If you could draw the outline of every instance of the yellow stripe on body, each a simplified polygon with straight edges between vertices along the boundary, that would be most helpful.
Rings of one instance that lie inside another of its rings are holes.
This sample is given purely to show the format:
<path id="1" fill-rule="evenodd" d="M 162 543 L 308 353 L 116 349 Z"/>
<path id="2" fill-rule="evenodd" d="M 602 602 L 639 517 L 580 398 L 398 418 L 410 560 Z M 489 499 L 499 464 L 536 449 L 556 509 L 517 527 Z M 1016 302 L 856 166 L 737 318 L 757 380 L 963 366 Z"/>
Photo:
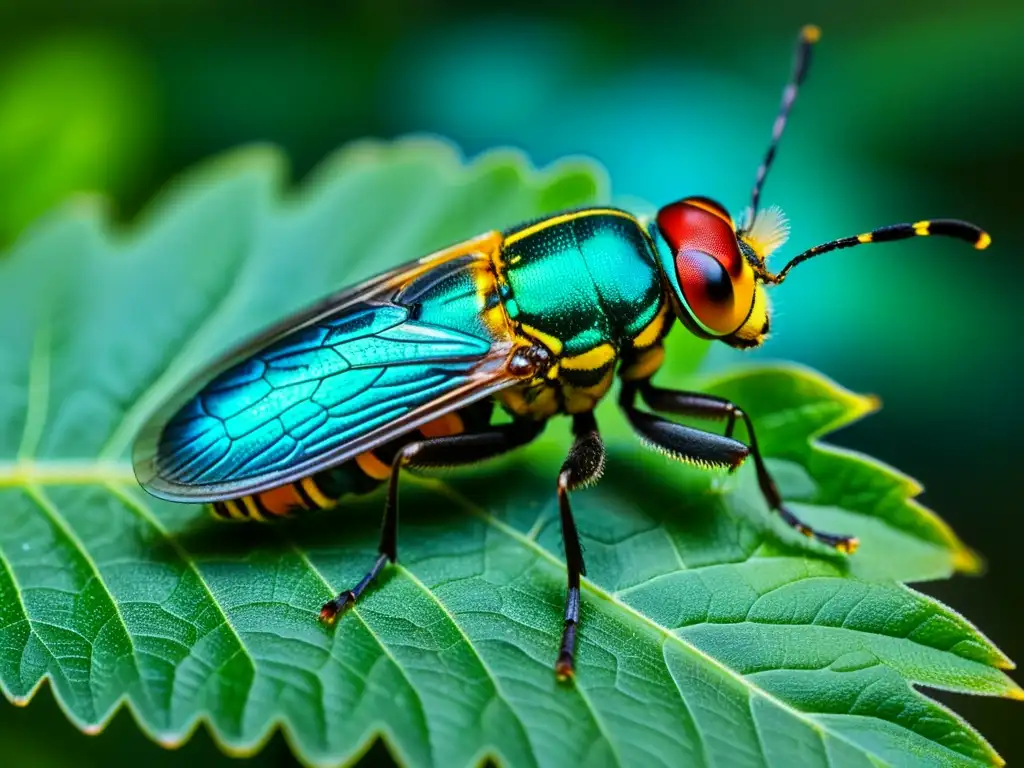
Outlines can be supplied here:
<path id="1" fill-rule="evenodd" d="M 236 520 L 243 520 L 248 519 L 246 515 L 238 506 L 235 500 L 222 501 L 224 507 L 232 518 Z"/>
<path id="2" fill-rule="evenodd" d="M 665 357 L 665 349 L 660 345 L 643 351 L 636 360 L 620 371 L 620 377 L 625 381 L 640 381 L 651 377 L 661 366 Z"/>
<path id="3" fill-rule="evenodd" d="M 858 242 L 863 243 L 868 243 L 872 242 L 873 237 L 872 233 L 865 233 L 857 236 Z"/>
<path id="4" fill-rule="evenodd" d="M 921 236 L 929 236 L 930 221 L 920 221 L 916 222 L 912 225 L 914 229 L 916 235 Z"/>
<path id="5" fill-rule="evenodd" d="M 519 330 L 527 335 L 532 337 L 546 346 L 553 355 L 557 356 L 562 353 L 564 346 L 562 341 L 556 337 L 546 333 L 524 323 L 519 323 Z"/>
<path id="6" fill-rule="evenodd" d="M 551 217 L 528 227 L 505 238 L 504 245 L 506 247 L 530 236 L 547 228 L 572 221 L 581 218 L 598 215 L 613 215 L 633 221 L 639 226 L 635 216 L 624 211 L 608 208 L 596 208 L 567 213 Z"/>
<path id="7" fill-rule="evenodd" d="M 515 386 L 500 391 L 495 394 L 496 399 L 512 413 L 517 416 L 541 419 L 553 416 L 558 412 L 559 406 L 556 390 L 553 386 L 545 385 L 538 387 Z"/>
<path id="8" fill-rule="evenodd" d="M 668 301 L 663 301 L 661 307 L 649 324 L 636 335 L 632 342 L 634 347 L 639 348 L 643 348 L 648 347 L 658 341 L 663 332 L 668 312 Z"/>
<path id="9" fill-rule="evenodd" d="M 614 379 L 614 370 L 609 370 L 598 383 L 587 387 L 577 387 L 570 385 L 565 385 L 562 389 L 565 411 L 570 414 L 585 412 L 593 410 L 610 389 Z"/>
<path id="10" fill-rule="evenodd" d="M 383 480 L 388 478 L 391 473 L 391 467 L 380 460 L 371 450 L 356 456 L 355 460 L 360 469 L 368 476 L 376 480 Z"/>
<path id="11" fill-rule="evenodd" d="M 602 367 L 615 359 L 616 353 L 614 347 L 607 343 L 603 343 L 581 354 L 571 357 L 561 358 L 560 365 L 565 369 L 577 371 L 582 370 L 595 370 Z"/>
<path id="12" fill-rule="evenodd" d="M 494 338 L 499 340 L 508 339 L 513 336 L 510 319 L 502 301 L 497 301 L 488 309 L 492 297 L 496 297 L 498 293 L 498 283 L 497 276 L 501 268 L 501 252 L 497 249 L 491 253 L 488 261 L 473 269 L 471 273 L 475 287 L 478 301 L 478 305 L 484 325 Z"/>
<path id="13" fill-rule="evenodd" d="M 334 501 L 325 496 L 319 489 L 311 477 L 307 477 L 298 482 L 311 500 L 321 508 L 328 508 L 334 505 Z"/>
<path id="14" fill-rule="evenodd" d="M 241 501 L 247 511 L 249 518 L 261 522 L 265 522 L 265 518 L 259 510 L 252 496 L 246 496 L 241 499 Z"/>

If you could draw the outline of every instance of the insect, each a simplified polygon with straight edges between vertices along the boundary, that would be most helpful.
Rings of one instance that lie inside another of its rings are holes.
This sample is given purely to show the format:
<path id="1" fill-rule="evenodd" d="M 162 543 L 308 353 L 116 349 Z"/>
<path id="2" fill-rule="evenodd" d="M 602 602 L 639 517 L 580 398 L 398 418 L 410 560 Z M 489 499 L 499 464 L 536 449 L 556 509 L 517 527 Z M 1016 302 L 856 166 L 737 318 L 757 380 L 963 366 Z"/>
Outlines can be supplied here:
<path id="1" fill-rule="evenodd" d="M 555 483 L 568 573 L 564 627 L 554 671 L 561 680 L 573 677 L 584 563 L 569 494 L 599 477 L 605 453 L 593 410 L 620 378 L 619 404 L 641 438 L 675 457 L 705 466 L 734 469 L 749 456 L 767 505 L 794 529 L 842 552 L 854 553 L 857 538 L 814 530 L 788 510 L 762 460 L 751 418 L 737 405 L 721 398 L 659 387 L 651 382 L 664 358 L 664 341 L 676 318 L 687 332 L 743 349 L 761 346 L 771 327 L 767 288 L 782 283 L 797 264 L 832 250 L 928 235 L 957 237 L 983 250 L 991 238 L 975 225 L 948 218 L 893 225 L 823 243 L 795 256 L 778 272 L 769 271 L 766 260 L 788 237 L 788 222 L 777 208 L 758 209 L 761 190 L 820 32 L 808 25 L 798 37 L 793 74 L 785 89 L 766 155 L 758 170 L 749 209 L 738 224 L 722 205 L 704 197 L 687 197 L 662 207 L 648 222 L 617 208 L 593 207 L 556 214 L 503 231 L 491 231 L 371 278 L 277 325 L 196 377 L 147 424 L 135 445 L 134 464 L 138 479 L 151 494 L 177 502 L 209 502 L 219 518 L 269 520 L 301 510 L 333 507 L 341 498 L 387 484 L 378 556 L 363 579 L 322 606 L 321 619 L 329 624 L 356 602 L 389 561 L 396 562 L 400 476 L 408 469 L 469 464 L 524 446 L 540 434 L 551 416 L 571 416 L 574 441 Z M 723 435 L 685 426 L 658 414 L 707 417 L 724 421 Z M 733 438 L 738 421 L 744 424 L 747 443 Z M 512 417 L 500 422 L 494 418 L 499 407 Z"/>

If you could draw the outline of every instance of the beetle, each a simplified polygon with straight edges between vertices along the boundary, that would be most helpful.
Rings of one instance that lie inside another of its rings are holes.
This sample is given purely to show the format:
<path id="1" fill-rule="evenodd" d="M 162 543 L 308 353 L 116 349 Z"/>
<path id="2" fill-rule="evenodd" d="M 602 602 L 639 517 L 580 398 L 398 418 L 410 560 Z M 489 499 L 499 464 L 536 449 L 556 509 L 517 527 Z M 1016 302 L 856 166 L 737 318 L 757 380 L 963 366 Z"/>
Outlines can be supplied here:
<path id="1" fill-rule="evenodd" d="M 574 441 L 555 484 L 568 574 L 564 626 L 555 668 L 558 679 L 572 679 L 584 563 L 569 493 L 599 478 L 606 456 L 593 411 L 619 376 L 619 404 L 642 440 L 681 460 L 732 471 L 750 456 L 766 504 L 794 529 L 846 554 L 856 551 L 855 537 L 813 530 L 788 509 L 765 466 L 750 417 L 737 405 L 719 397 L 658 387 L 651 381 L 664 359 L 664 340 L 676 318 L 688 332 L 744 350 L 762 345 L 771 329 L 767 288 L 782 283 L 796 265 L 833 250 L 928 235 L 960 238 L 983 250 L 992 240 L 980 227 L 958 220 L 940 219 L 893 225 L 818 245 L 794 257 L 778 272 L 769 271 L 766 259 L 788 239 L 788 223 L 778 208 L 758 209 L 761 190 L 820 33 L 815 26 L 805 26 L 798 37 L 794 66 L 741 224 L 722 205 L 705 197 L 687 197 L 662 207 L 649 221 L 613 207 L 589 207 L 555 214 L 502 231 L 490 231 L 384 273 L 334 295 L 263 333 L 198 375 L 155 414 L 137 439 L 132 460 L 141 485 L 154 496 L 181 502 L 209 502 L 218 518 L 268 520 L 301 510 L 333 507 L 339 499 L 387 484 L 378 556 L 363 579 L 322 606 L 321 619 L 330 624 L 358 600 L 388 562 L 397 561 L 398 481 L 403 470 L 467 464 L 508 452 L 537 438 L 553 415 L 571 416 Z M 701 431 L 658 415 L 662 413 L 724 420 L 724 434 Z M 746 427 L 747 443 L 732 437 L 738 421 Z M 499 406 L 512 419 L 495 420 Z"/>

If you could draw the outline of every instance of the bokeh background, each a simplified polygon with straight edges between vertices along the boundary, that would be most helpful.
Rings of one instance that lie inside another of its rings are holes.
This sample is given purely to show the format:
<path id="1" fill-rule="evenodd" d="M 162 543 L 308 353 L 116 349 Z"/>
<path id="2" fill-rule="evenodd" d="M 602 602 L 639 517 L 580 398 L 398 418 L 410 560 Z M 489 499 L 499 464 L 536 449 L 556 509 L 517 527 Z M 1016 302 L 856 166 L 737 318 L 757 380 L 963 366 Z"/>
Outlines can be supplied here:
<path id="1" fill-rule="evenodd" d="M 925 500 L 989 559 L 985 577 L 924 585 L 922 589 L 964 612 L 1012 657 L 1024 662 L 1021 469 L 1022 395 L 1021 287 L 1024 280 L 1024 145 L 1024 5 L 1017 0 L 863 0 L 855 4 L 784 0 L 771 4 L 730 2 L 614 3 L 522 0 L 507 10 L 490 3 L 419 0 L 360 0 L 331 4 L 196 0 L 133 2 L 126 0 L 0 0 L 0 249 L 41 213 L 75 193 L 98 190 L 110 196 L 116 218 L 131 219 L 164 181 L 193 162 L 242 143 L 267 140 L 285 147 L 299 176 L 349 138 L 429 132 L 451 137 L 470 156 L 497 145 L 521 146 L 541 165 L 567 154 L 593 155 L 605 164 L 618 200 L 660 203 L 694 192 L 716 197 L 735 211 L 744 206 L 789 69 L 792 43 L 801 24 L 816 21 L 825 33 L 763 199 L 783 206 L 794 224 L 787 253 L 884 223 L 954 215 L 975 220 L 994 234 L 994 246 L 983 254 L 949 241 L 919 241 L 831 255 L 800 269 L 775 295 L 774 338 L 755 358 L 802 360 L 855 389 L 880 394 L 887 408 L 833 440 L 874 454 L 925 482 Z M 65 722 L 47 690 L 24 712 L 0 702 L 0 739 L 7 764 L 97 765 L 145 759 L 154 765 L 226 763 L 203 733 L 177 754 L 163 753 L 138 734 L 125 713 L 99 738 L 82 737 Z M 939 694 L 987 735 L 1011 765 L 1024 758 L 1020 704 Z M 287 748 L 277 737 L 258 760 L 259 764 L 290 765 Z M 738 355 L 722 348 L 710 356 L 709 366 L 729 366 Z M 374 749 L 371 762 L 388 761 L 384 750 Z"/>

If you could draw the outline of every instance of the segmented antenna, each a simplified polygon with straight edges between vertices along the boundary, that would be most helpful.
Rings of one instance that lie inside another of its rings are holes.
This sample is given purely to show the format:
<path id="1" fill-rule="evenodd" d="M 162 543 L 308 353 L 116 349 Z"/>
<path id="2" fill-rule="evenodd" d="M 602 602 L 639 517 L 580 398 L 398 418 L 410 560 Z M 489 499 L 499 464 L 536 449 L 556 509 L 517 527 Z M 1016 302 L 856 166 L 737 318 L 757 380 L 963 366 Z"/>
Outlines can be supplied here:
<path id="1" fill-rule="evenodd" d="M 763 184 L 774 159 L 779 141 L 784 131 L 790 112 L 798 94 L 799 88 L 806 76 L 810 62 L 812 46 L 820 39 L 820 29 L 814 25 L 806 25 L 801 29 L 797 43 L 793 71 L 789 82 L 784 90 L 778 113 L 774 123 L 770 142 L 764 158 L 758 169 L 751 197 L 751 204 L 742 231 L 748 230 L 752 226 L 757 210 Z"/>
<path id="2" fill-rule="evenodd" d="M 859 235 L 836 239 L 813 247 L 794 257 L 775 275 L 765 272 L 762 276 L 765 281 L 772 284 L 781 283 L 792 269 L 800 263 L 829 251 L 857 246 L 863 244 L 901 240 L 915 237 L 944 236 L 962 240 L 973 244 L 976 249 L 983 250 L 991 243 L 991 238 L 984 230 L 968 222 L 952 219 L 936 219 L 885 226 Z"/>

